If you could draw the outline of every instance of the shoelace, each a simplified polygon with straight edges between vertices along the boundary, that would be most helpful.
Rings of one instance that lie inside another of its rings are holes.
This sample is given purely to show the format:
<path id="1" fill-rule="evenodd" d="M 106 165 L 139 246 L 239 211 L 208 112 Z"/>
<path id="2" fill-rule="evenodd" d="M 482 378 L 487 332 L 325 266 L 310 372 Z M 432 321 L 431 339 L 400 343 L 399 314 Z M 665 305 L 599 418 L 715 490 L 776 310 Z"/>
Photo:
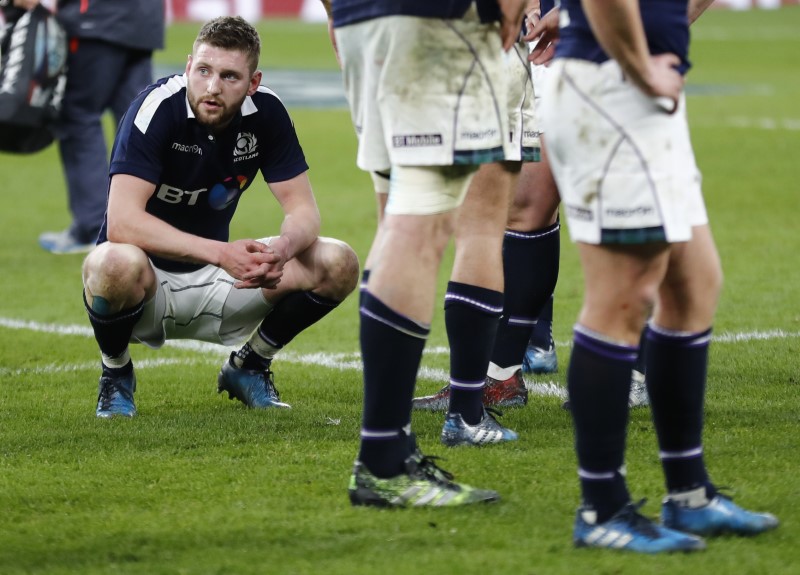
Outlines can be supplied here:
<path id="1" fill-rule="evenodd" d="M 454 478 L 453 474 L 443 469 L 436 464 L 435 461 L 443 458 L 436 456 L 428 456 L 420 453 L 421 457 L 418 464 L 417 469 L 426 477 L 444 485 L 449 484 Z"/>
<path id="2" fill-rule="evenodd" d="M 648 501 L 644 498 L 636 503 L 628 503 L 616 516 L 629 522 L 634 529 L 646 536 L 654 539 L 659 537 L 659 533 L 651 521 L 639 513 L 639 509 Z"/>
<path id="3" fill-rule="evenodd" d="M 107 378 L 103 385 L 100 387 L 99 396 L 99 401 L 105 409 L 113 400 L 113 396 L 116 392 L 121 391 L 116 384 L 113 378 Z"/>
<path id="4" fill-rule="evenodd" d="M 264 375 L 265 383 L 265 387 L 268 393 L 271 392 L 274 394 L 275 398 L 279 400 L 280 399 L 280 395 L 274 383 L 274 374 L 271 370 L 267 369 L 263 371 Z"/>
<path id="5" fill-rule="evenodd" d="M 101 387 L 99 394 L 99 401 L 105 409 L 111 401 L 114 391 L 116 391 L 114 384 L 107 383 Z"/>

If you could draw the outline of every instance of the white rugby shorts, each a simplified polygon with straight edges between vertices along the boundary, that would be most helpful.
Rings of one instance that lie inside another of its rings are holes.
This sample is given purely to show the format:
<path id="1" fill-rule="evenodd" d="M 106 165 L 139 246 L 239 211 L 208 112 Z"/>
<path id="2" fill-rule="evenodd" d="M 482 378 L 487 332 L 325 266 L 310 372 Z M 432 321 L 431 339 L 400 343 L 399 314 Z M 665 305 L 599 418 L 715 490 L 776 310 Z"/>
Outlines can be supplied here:
<path id="1" fill-rule="evenodd" d="M 522 42 L 517 44 L 503 56 L 507 79 L 507 90 L 508 102 L 510 151 L 506 159 L 514 161 L 535 162 L 540 161 L 541 154 L 540 129 L 539 122 L 536 112 L 536 90 L 538 86 L 533 75 L 531 66 L 527 59 L 529 52 L 528 43 Z"/>
<path id="2" fill-rule="evenodd" d="M 463 18 L 450 20 L 404 16 L 387 16 L 337 28 L 335 32 L 343 69 L 345 90 L 359 142 L 357 165 L 368 171 L 387 171 L 393 166 L 433 166 L 472 165 L 502 160 L 510 153 L 507 104 L 501 42 L 496 24 L 481 24 L 474 5 Z"/>
<path id="3" fill-rule="evenodd" d="M 562 212 L 566 214 L 570 234 L 573 241 L 595 244 L 634 244 L 658 241 L 681 242 L 690 240 L 692 227 L 709 223 L 701 191 L 701 178 L 690 141 L 684 98 L 680 101 L 676 114 L 668 114 L 656 101 L 625 80 L 617 63 L 612 60 L 600 64 L 574 59 L 558 59 L 551 64 L 541 101 L 543 126 L 547 138 L 549 159 L 562 199 Z"/>
<path id="4" fill-rule="evenodd" d="M 262 289 L 238 289 L 233 287 L 234 278 L 222 269 L 211 264 L 195 271 L 184 273 L 169 272 L 153 266 L 157 278 L 158 288 L 155 297 L 145 303 L 143 316 L 134 327 L 131 341 L 144 344 L 153 348 L 160 348 L 166 340 L 179 339 L 190 339 L 230 346 L 237 345 L 248 339 L 274 307 L 265 299 Z M 257 240 L 267 244 L 269 238 Z"/>

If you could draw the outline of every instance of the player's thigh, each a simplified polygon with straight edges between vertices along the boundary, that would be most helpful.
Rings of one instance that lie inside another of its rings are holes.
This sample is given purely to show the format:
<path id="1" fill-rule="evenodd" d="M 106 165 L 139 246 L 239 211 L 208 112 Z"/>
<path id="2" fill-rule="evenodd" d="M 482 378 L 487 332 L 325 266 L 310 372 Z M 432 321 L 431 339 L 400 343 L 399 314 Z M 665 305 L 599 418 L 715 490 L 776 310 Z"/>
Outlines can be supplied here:
<path id="1" fill-rule="evenodd" d="M 519 231 L 530 231 L 543 228 L 555 223 L 558 217 L 558 208 L 560 200 L 557 186 L 551 170 L 546 151 L 546 147 L 542 145 L 541 150 L 542 154 L 541 161 L 524 163 L 517 183 L 514 189 L 508 221 L 508 228 Z"/>
<path id="2" fill-rule="evenodd" d="M 515 185 L 519 172 L 520 162 L 499 162 L 482 165 L 473 177 L 464 200 L 457 214 L 456 227 L 456 242 L 462 242 L 464 238 L 479 237 L 489 234 L 495 235 L 501 238 L 507 219 L 511 192 Z"/>
<path id="3" fill-rule="evenodd" d="M 600 245 L 579 242 L 578 246 L 585 282 L 583 306 L 578 321 L 586 327 L 613 339 L 636 346 L 645 321 L 658 297 L 658 289 L 667 271 L 670 246 L 666 243 L 652 243 L 632 246 Z"/>
<path id="4" fill-rule="evenodd" d="M 656 310 L 655 320 L 659 326 L 678 331 L 695 332 L 707 329 L 712 323 L 723 281 L 723 274 L 719 257 L 709 225 L 702 225 L 693 227 L 692 239 L 688 242 L 673 244 L 668 269 L 659 293 L 659 303 Z"/>

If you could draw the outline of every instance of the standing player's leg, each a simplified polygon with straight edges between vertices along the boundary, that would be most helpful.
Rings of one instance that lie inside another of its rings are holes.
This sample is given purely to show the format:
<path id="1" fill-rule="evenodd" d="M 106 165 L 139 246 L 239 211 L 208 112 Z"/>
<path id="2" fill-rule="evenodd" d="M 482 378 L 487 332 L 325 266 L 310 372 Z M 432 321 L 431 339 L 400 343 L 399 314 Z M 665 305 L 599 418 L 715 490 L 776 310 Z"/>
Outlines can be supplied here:
<path id="1" fill-rule="evenodd" d="M 543 97 L 545 126 L 552 169 L 557 181 L 572 238 L 578 247 L 584 279 L 583 304 L 574 329 L 573 344 L 567 376 L 582 501 L 574 523 L 573 540 L 577 546 L 611 547 L 651 553 L 667 551 L 703 549 L 702 540 L 660 526 L 639 513 L 628 491 L 625 467 L 630 380 L 642 330 L 668 266 L 672 241 L 688 238 L 685 216 L 670 212 L 658 211 L 650 170 L 660 157 L 651 153 L 643 163 L 641 155 L 664 148 L 657 138 L 664 137 L 668 116 L 655 114 L 651 103 L 643 100 L 636 89 L 618 81 L 617 69 L 598 67 L 578 60 L 556 60 Z M 625 207 L 631 204 L 641 207 L 633 214 Z M 608 144 L 624 140 L 625 145 Z"/>
<path id="2" fill-rule="evenodd" d="M 371 171 L 392 171 L 385 216 L 377 235 L 366 291 L 362 291 L 360 336 L 364 369 L 364 406 L 359 453 L 348 489 L 353 505 L 413 506 L 457 505 L 497 499 L 497 493 L 451 482 L 450 477 L 419 452 L 410 429 L 412 397 L 421 356 L 432 319 L 438 269 L 445 248 L 453 232 L 453 211 L 461 202 L 475 168 L 471 165 L 454 166 L 454 154 L 463 142 L 450 140 L 452 134 L 452 113 L 442 113 L 453 101 L 433 99 L 427 107 L 407 98 L 408 75 L 412 73 L 415 82 L 433 82 L 433 86 L 419 86 L 423 94 L 439 94 L 441 77 L 416 73 L 427 69 L 427 55 L 437 53 L 437 62 L 443 50 L 452 56 L 450 69 L 455 73 L 466 73 L 471 82 L 495 81 L 499 67 L 500 43 L 477 18 L 473 9 L 462 21 L 397 17 L 384 17 L 335 28 L 354 124 L 359 127 L 359 167 Z M 459 111 L 495 108 L 498 102 L 485 101 L 493 93 L 489 86 L 476 86 L 460 99 Z M 492 131 L 498 138 L 464 150 L 471 161 L 501 159 L 483 153 L 503 146 L 504 125 L 498 124 Z M 465 42 L 477 51 L 489 76 L 470 75 L 475 51 L 466 49 Z M 420 118 L 428 131 L 419 135 Z M 388 41 L 394 35 L 403 38 L 402 42 Z"/>
<path id="3" fill-rule="evenodd" d="M 527 394 L 522 377 L 522 366 L 531 334 L 542 309 L 550 299 L 558 278 L 560 248 L 560 226 L 558 220 L 559 196 L 550 169 L 545 146 L 541 145 L 541 161 L 525 163 L 515 192 L 504 239 L 503 256 L 505 279 L 505 306 L 487 375 L 486 403 L 498 405 L 517 405 L 527 403 Z"/>
<path id="4" fill-rule="evenodd" d="M 450 349 L 450 381 L 441 398 L 442 408 L 448 410 L 441 436 L 442 442 L 447 446 L 492 444 L 517 439 L 517 434 L 499 424 L 493 415 L 485 410 L 483 403 L 486 371 L 503 307 L 503 280 L 502 239 L 508 211 L 509 195 L 516 181 L 520 162 L 484 164 L 473 179 L 465 201 L 459 210 L 455 235 L 455 259 L 445 298 L 445 319 Z"/>
<path id="5" fill-rule="evenodd" d="M 707 365 L 712 323 L 722 282 L 722 273 L 718 254 L 708 225 L 693 227 L 691 241 L 673 247 L 666 277 L 660 289 L 658 303 L 644 336 L 647 341 L 646 370 L 652 413 L 658 439 L 660 457 L 668 493 L 662 508 L 662 516 L 665 526 L 700 535 L 729 534 L 752 535 L 777 527 L 778 521 L 772 514 L 751 512 L 740 507 L 719 492 L 710 479 L 705 464 L 702 438 Z"/>

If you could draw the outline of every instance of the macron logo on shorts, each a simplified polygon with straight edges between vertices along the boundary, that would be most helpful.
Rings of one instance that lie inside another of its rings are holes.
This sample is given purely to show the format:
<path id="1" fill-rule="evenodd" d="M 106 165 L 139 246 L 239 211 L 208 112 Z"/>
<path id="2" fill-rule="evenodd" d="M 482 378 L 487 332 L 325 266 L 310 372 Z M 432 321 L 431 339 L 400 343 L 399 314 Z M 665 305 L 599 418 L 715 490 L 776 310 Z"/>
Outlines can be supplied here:
<path id="1" fill-rule="evenodd" d="M 392 144 L 394 148 L 414 147 L 420 147 L 441 146 L 443 142 L 442 134 L 415 134 L 411 135 L 394 136 L 392 139 Z"/>

